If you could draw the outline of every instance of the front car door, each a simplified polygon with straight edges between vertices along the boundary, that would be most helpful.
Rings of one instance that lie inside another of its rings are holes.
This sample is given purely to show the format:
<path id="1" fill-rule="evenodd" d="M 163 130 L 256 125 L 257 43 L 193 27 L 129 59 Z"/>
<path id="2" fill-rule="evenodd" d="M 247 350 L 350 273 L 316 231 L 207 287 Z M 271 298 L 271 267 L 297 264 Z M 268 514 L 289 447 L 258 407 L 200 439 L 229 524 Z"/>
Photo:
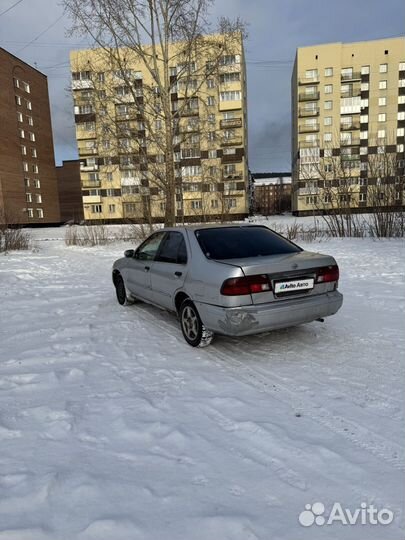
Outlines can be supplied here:
<path id="1" fill-rule="evenodd" d="M 165 232 L 156 232 L 141 244 L 132 258 L 128 258 L 126 268 L 124 274 L 124 280 L 127 288 L 133 296 L 149 301 L 153 301 L 151 287 L 151 277 L 150 273 L 153 265 L 155 257 L 159 249 L 161 243 L 165 235 Z"/>
<path id="2" fill-rule="evenodd" d="M 153 302 L 171 311 L 174 307 L 174 297 L 177 291 L 182 288 L 186 276 L 187 268 L 187 249 L 183 232 L 171 231 L 166 233 L 165 237 L 162 241 L 151 270 L 151 282 Z"/>

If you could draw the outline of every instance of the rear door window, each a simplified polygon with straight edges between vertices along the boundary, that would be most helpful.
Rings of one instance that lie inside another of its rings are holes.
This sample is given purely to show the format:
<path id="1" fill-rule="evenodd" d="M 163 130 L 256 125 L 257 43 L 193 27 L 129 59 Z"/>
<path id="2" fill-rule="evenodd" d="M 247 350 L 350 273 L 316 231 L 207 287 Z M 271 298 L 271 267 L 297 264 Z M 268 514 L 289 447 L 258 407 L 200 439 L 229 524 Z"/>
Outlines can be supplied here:
<path id="1" fill-rule="evenodd" d="M 198 240 L 200 246 L 207 258 L 219 260 L 257 257 L 298 252 L 303 250 L 297 246 L 268 228 L 259 226 L 233 227 L 211 228 L 197 230 L 195 234 Z"/>
<path id="2" fill-rule="evenodd" d="M 165 238 L 162 243 L 161 247 L 156 257 L 156 261 L 169 263 L 180 264 L 187 264 L 187 253 L 184 238 L 182 233 L 178 232 L 168 232 Z"/>

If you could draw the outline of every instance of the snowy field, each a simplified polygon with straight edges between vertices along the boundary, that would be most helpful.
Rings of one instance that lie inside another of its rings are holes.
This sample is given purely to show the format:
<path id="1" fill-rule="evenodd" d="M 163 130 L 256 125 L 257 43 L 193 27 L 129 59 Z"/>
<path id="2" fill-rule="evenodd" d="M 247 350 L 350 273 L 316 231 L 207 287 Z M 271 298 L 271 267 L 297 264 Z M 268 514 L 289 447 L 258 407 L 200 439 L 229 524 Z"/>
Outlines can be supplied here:
<path id="1" fill-rule="evenodd" d="M 306 248 L 335 255 L 341 269 L 340 291 L 346 296 L 340 313 L 324 322 L 239 339 L 217 338 L 209 348 L 195 351 L 185 343 L 175 317 L 143 304 L 123 308 L 116 302 L 110 276 L 112 262 L 130 245 L 122 243 L 100 248 L 64 247 L 64 228 L 34 231 L 36 250 L 0 255 L 0 540 L 404 540 L 405 530 L 403 510 L 405 482 L 404 433 L 404 313 L 405 307 L 404 242 L 348 239 L 301 245 Z M 392 510 L 395 519 L 388 525 L 300 525 L 298 517 L 306 505 L 323 502 L 326 514 L 335 502 L 354 511 L 363 503 Z"/>

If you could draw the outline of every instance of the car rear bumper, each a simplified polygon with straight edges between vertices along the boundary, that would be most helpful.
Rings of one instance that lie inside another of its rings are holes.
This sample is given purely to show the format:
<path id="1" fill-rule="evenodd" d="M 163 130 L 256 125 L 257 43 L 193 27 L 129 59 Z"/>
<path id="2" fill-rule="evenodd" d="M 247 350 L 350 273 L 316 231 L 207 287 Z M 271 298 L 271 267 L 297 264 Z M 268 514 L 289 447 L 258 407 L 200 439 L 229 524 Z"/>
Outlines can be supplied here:
<path id="1" fill-rule="evenodd" d="M 343 295 L 337 291 L 334 291 L 322 294 L 298 299 L 290 299 L 277 302 L 233 308 L 227 308 L 203 303 L 195 302 L 201 318 L 207 329 L 220 334 L 232 336 L 240 336 L 259 333 L 309 322 L 335 314 L 341 307 L 343 300 Z"/>

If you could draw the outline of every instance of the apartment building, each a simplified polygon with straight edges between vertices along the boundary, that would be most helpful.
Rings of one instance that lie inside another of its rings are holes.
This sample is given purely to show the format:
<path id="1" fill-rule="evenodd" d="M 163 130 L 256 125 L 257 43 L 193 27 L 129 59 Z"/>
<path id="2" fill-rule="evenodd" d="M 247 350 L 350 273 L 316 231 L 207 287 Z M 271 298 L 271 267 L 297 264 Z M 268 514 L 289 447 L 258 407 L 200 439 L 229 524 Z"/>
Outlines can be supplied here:
<path id="1" fill-rule="evenodd" d="M 80 160 L 64 160 L 61 166 L 56 166 L 56 171 L 58 184 L 60 211 L 60 218 L 62 223 L 70 222 L 79 223 L 84 220 L 81 188 L 80 167 Z"/>
<path id="2" fill-rule="evenodd" d="M 254 185 L 254 212 L 265 216 L 287 212 L 291 212 L 291 174 L 284 172 L 275 172 L 271 173 L 253 173 Z"/>
<path id="3" fill-rule="evenodd" d="M 55 166 L 47 80 L 46 76 L 0 47 L 0 219 L 1 223 L 31 225 L 60 223 L 58 193 Z"/>
<path id="4" fill-rule="evenodd" d="M 385 206 L 388 210 L 403 208 L 404 202 L 405 69 L 405 37 L 353 43 L 335 43 L 299 48 L 296 55 L 292 79 L 292 163 L 293 185 L 292 208 L 294 214 L 301 215 L 329 212 L 336 209 L 348 207 L 357 212 L 372 212 L 376 206 Z"/>
<path id="5" fill-rule="evenodd" d="M 71 52 L 72 85 L 75 113 L 77 142 L 80 162 L 84 215 L 86 220 L 101 220 L 110 222 L 126 220 L 159 222 L 164 220 L 167 193 L 165 186 L 164 124 L 167 118 L 162 110 L 155 81 L 156 73 L 127 51 L 125 58 L 125 69 L 113 65 L 113 61 L 100 50 L 82 50 Z M 176 188 L 174 192 L 177 221 L 198 221 L 210 219 L 240 219 L 248 214 L 248 195 L 246 81 L 242 39 L 238 39 L 236 48 L 232 54 L 225 54 L 213 69 L 208 58 L 203 53 L 185 63 L 181 62 L 176 45 L 171 45 L 170 88 L 171 109 L 169 117 L 173 130 Z M 157 55 L 156 65 L 159 76 L 163 76 L 161 57 Z"/>

